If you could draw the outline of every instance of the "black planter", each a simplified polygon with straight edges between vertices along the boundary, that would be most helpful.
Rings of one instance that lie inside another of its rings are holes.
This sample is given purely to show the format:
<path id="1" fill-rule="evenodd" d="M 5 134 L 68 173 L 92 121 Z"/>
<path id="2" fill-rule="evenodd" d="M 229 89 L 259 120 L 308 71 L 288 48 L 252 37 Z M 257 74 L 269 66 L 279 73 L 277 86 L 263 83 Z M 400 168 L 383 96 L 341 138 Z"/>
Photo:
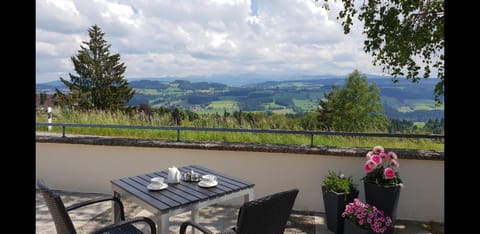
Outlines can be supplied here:
<path id="1" fill-rule="evenodd" d="M 376 234 L 373 230 L 369 229 L 366 229 L 353 223 L 353 222 L 348 219 L 346 219 L 344 223 L 344 234 Z"/>
<path id="2" fill-rule="evenodd" d="M 327 224 L 327 228 L 335 233 L 340 234 L 344 234 L 344 218 L 341 217 L 342 212 L 345 210 L 345 206 L 349 203 L 353 202 L 354 198 L 357 198 L 359 193 L 358 191 L 346 195 L 343 193 L 327 192 L 325 186 L 322 186 L 322 191 L 324 203 Z"/>
<path id="3" fill-rule="evenodd" d="M 400 192 L 401 186 L 390 187 L 386 187 L 380 186 L 376 184 L 370 183 L 364 183 L 366 203 L 376 206 L 378 210 L 383 210 L 385 215 L 391 217 L 392 221 L 392 226 L 396 220 L 396 214 L 397 208 Z"/>
<path id="4" fill-rule="evenodd" d="M 354 224 L 351 220 L 347 219 L 346 219 L 344 223 L 344 234 L 378 234 L 371 229 L 367 229 L 358 225 Z M 392 226 L 383 233 L 384 234 L 392 234 L 394 230 L 394 227 Z"/>

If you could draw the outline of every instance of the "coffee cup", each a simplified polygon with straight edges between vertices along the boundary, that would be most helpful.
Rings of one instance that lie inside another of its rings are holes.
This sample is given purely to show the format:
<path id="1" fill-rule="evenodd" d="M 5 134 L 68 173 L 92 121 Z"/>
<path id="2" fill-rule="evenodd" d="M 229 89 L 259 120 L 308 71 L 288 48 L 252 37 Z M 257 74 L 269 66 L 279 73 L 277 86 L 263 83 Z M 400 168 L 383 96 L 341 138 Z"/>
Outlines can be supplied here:
<path id="1" fill-rule="evenodd" d="M 207 175 L 203 175 L 202 178 L 203 181 L 210 184 L 213 183 L 215 183 L 217 178 L 216 177 L 216 176 L 208 174 Z"/>
<path id="2" fill-rule="evenodd" d="M 153 177 L 155 178 L 151 178 L 150 181 L 152 185 L 157 186 L 161 186 L 164 181 L 164 178 L 160 177 Z"/>

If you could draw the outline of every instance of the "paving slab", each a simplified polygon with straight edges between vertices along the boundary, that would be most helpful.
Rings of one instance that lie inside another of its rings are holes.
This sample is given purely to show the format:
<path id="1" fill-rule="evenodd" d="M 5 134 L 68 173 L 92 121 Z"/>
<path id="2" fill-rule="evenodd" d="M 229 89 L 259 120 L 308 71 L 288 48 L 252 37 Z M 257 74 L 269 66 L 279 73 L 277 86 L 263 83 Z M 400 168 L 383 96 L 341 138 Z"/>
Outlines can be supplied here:
<path id="1" fill-rule="evenodd" d="M 110 202 L 105 202 L 98 205 L 88 206 L 69 213 L 78 233 L 88 233 L 100 227 L 110 224 L 112 221 L 112 208 Z M 334 234 L 327 229 L 325 217 L 324 213 L 298 211 L 294 210 L 291 215 L 286 227 L 285 234 Z M 219 204 L 201 209 L 199 223 L 216 233 L 235 225 L 238 213 L 238 207 L 223 205 Z M 441 223 L 429 222 L 423 222 L 404 220 L 397 220 L 395 227 L 395 234 L 444 234 L 444 225 Z M 41 195 L 37 190 L 36 199 L 36 233 L 41 234 L 55 234 L 56 232 L 53 221 Z M 66 206 L 79 202 L 104 195 L 105 194 L 83 193 L 63 191 L 58 191 L 61 195 L 62 199 Z M 127 219 L 143 216 L 152 217 L 152 213 L 128 201 L 124 201 L 125 214 Z M 190 212 L 170 217 L 170 234 L 177 234 L 181 223 L 190 219 Z"/>

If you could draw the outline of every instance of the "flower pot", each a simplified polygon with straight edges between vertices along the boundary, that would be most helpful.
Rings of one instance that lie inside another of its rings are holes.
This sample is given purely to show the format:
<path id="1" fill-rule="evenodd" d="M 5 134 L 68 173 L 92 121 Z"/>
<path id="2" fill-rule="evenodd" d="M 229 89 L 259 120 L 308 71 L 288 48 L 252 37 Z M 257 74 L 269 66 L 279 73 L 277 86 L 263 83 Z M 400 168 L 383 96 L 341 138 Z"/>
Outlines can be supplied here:
<path id="1" fill-rule="evenodd" d="M 370 204 L 376 207 L 380 210 L 383 210 L 385 215 L 390 216 L 394 225 L 396 218 L 396 213 L 400 192 L 401 186 L 386 187 L 379 185 L 371 183 L 364 183 L 366 203 Z"/>
<path id="2" fill-rule="evenodd" d="M 355 224 L 349 219 L 345 219 L 344 224 L 344 234 L 377 234 L 377 233 L 370 229 L 365 228 Z M 393 234 L 394 230 L 393 225 L 382 234 Z"/>
<path id="3" fill-rule="evenodd" d="M 344 218 L 341 217 L 342 212 L 345 210 L 345 206 L 349 203 L 353 202 L 354 198 L 357 198 L 359 193 L 358 191 L 347 194 L 331 192 L 327 192 L 325 186 L 322 186 L 322 191 L 323 197 L 326 216 L 327 228 L 335 233 L 340 234 L 344 233 Z"/>
<path id="4" fill-rule="evenodd" d="M 344 224 L 344 234 L 376 234 L 373 230 L 364 228 L 355 224 L 349 219 L 345 219 Z"/>

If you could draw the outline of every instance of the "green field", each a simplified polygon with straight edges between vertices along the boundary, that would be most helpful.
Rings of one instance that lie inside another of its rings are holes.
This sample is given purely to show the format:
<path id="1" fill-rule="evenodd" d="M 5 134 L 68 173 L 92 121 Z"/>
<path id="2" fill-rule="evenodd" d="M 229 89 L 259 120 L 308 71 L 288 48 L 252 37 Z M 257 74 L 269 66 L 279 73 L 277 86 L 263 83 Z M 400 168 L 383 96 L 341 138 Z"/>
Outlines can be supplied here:
<path id="1" fill-rule="evenodd" d="M 286 108 L 284 106 L 273 103 L 267 103 L 265 104 L 264 105 L 265 109 L 268 110 L 275 110 L 282 109 Z"/>
<path id="2" fill-rule="evenodd" d="M 434 100 L 426 99 L 405 99 L 403 103 L 403 104 L 396 103 L 398 112 L 405 113 L 424 110 L 425 111 L 439 110 L 443 110 L 444 106 L 442 105 L 436 106 Z M 391 100 L 389 100 L 391 106 Z"/>
<path id="3" fill-rule="evenodd" d="M 225 112 L 224 111 L 230 112 L 231 113 L 235 111 L 238 111 L 239 109 L 238 105 L 236 101 L 226 100 L 223 100 L 219 101 L 213 101 L 202 111 L 199 113 L 217 113 L 221 114 Z"/>
<path id="4" fill-rule="evenodd" d="M 423 128 L 425 126 L 425 122 L 414 122 L 414 126 L 416 126 L 418 128 Z"/>
<path id="5" fill-rule="evenodd" d="M 294 109 L 288 108 L 286 109 L 282 109 L 272 110 L 272 113 L 279 114 L 291 114 L 296 113 L 292 110 Z"/>
<path id="6" fill-rule="evenodd" d="M 136 93 L 139 93 L 149 95 L 160 95 L 163 94 L 156 89 L 136 89 Z"/>
<path id="7" fill-rule="evenodd" d="M 316 108 L 318 105 L 318 103 L 312 101 L 307 99 L 293 99 L 293 101 L 294 105 L 300 108 L 305 111 L 311 110 Z"/>
<path id="8" fill-rule="evenodd" d="M 413 110 L 444 110 L 443 105 L 437 106 L 435 106 L 435 104 L 434 100 L 426 99 L 405 99 L 404 102 L 405 103 L 410 106 L 411 106 Z"/>
<path id="9" fill-rule="evenodd" d="M 171 120 L 169 115 L 155 116 L 151 123 L 147 122 L 140 118 L 117 112 L 98 111 L 82 112 L 62 112 L 60 108 L 55 108 L 54 115 L 54 123 L 67 123 L 90 124 L 113 125 L 146 126 L 171 126 Z M 374 145 L 382 145 L 387 148 L 416 149 L 444 151 L 444 144 L 435 140 L 423 139 L 411 139 L 401 138 L 397 139 L 372 137 L 353 137 L 331 136 L 314 136 L 314 144 L 320 146 L 372 147 Z M 251 133 L 213 132 L 189 131 L 181 131 L 181 140 L 198 141 L 237 142 L 244 142 L 268 144 L 282 144 L 305 145 L 310 144 L 310 136 L 301 135 L 281 134 Z M 67 127 L 66 134 L 80 134 L 104 136 L 119 136 L 131 138 L 158 139 L 176 140 L 176 130 L 156 130 L 134 129 L 92 128 Z M 227 127 L 223 125 L 219 126 L 215 119 L 212 115 L 202 116 L 203 127 Z M 220 115 L 226 107 L 234 108 L 237 103 L 229 101 L 214 102 L 214 106 Z M 288 121 L 284 116 L 278 115 L 273 115 L 270 117 L 264 115 L 265 119 L 268 123 L 278 123 L 282 121 Z M 46 114 L 43 112 L 37 112 L 36 117 L 36 122 L 46 122 Z M 184 120 L 181 126 L 186 126 L 195 127 L 197 122 L 191 122 Z M 227 124 L 236 128 L 239 128 L 233 124 L 237 121 L 232 117 L 228 117 Z M 53 132 L 62 132 L 62 127 L 53 127 Z M 47 131 L 47 128 L 38 126 L 36 131 Z M 241 128 L 249 128 L 246 122 Z M 292 111 L 287 108 L 280 111 Z"/>
<path id="10" fill-rule="evenodd" d="M 412 112 L 414 111 L 410 108 L 412 107 L 406 106 L 400 106 L 402 107 L 398 107 L 397 110 L 398 112 L 405 113 Z"/>

